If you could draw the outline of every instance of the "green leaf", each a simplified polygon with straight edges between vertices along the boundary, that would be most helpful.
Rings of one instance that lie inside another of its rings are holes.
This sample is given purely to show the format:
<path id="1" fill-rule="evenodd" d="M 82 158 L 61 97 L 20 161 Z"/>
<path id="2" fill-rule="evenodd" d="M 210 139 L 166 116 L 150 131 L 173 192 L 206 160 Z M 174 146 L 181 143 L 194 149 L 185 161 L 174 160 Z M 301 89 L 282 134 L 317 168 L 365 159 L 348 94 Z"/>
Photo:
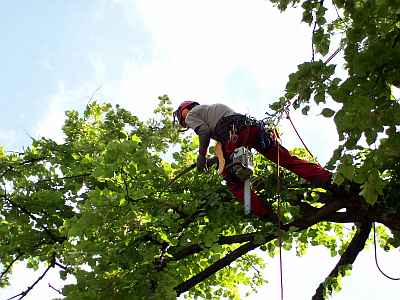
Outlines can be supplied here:
<path id="1" fill-rule="evenodd" d="M 333 116 L 335 113 L 335 111 L 331 109 L 328 108 L 324 108 L 321 113 L 323 116 L 328 118 Z"/>
<path id="2" fill-rule="evenodd" d="M 382 194 L 382 184 L 381 180 L 376 172 L 372 172 L 368 177 L 368 181 L 364 183 L 361 187 L 361 190 L 360 194 L 366 201 L 368 203 L 371 205 L 374 205 L 378 198 L 379 194 Z"/>
<path id="3" fill-rule="evenodd" d="M 306 105 L 308 106 L 305 106 L 302 110 L 302 114 L 307 115 L 309 110 L 310 110 L 310 106 Z"/>

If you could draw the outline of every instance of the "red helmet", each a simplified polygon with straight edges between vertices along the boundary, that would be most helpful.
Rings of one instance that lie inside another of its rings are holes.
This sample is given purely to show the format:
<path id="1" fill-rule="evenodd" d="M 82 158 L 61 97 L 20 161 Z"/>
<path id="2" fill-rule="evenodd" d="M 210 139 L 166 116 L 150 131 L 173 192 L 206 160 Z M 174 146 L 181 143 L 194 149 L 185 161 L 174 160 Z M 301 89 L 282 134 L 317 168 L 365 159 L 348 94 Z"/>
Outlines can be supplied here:
<path id="1" fill-rule="evenodd" d="M 174 123 L 176 118 L 182 127 L 186 127 L 183 116 L 182 115 L 182 111 L 185 109 L 191 109 L 195 106 L 199 105 L 199 103 L 194 101 L 185 101 L 181 103 L 177 109 L 173 114 L 174 118 Z"/>

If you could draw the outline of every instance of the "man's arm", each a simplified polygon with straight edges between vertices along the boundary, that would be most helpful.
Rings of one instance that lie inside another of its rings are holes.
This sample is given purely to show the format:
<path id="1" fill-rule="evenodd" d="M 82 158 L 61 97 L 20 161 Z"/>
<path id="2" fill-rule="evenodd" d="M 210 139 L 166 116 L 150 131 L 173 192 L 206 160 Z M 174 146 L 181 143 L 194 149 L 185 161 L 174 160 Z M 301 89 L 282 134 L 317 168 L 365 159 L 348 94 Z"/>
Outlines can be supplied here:
<path id="1" fill-rule="evenodd" d="M 195 112 L 194 108 L 187 116 L 185 122 L 190 128 L 194 129 L 195 133 L 199 136 L 199 150 L 197 160 L 197 169 L 203 172 L 206 167 L 206 156 L 209 144 L 210 143 L 211 131 L 208 125 L 199 114 Z"/>
<path id="2" fill-rule="evenodd" d="M 199 155 L 206 156 L 208 148 L 210 142 L 210 138 L 211 134 L 210 130 L 206 124 L 199 126 L 195 129 L 196 134 L 199 136 Z"/>
<path id="3" fill-rule="evenodd" d="M 207 125 L 205 124 L 201 126 L 198 126 L 195 130 L 196 133 L 199 137 L 199 148 L 197 160 L 196 165 L 198 170 L 200 171 L 204 171 L 206 167 L 207 163 L 206 155 L 210 141 L 210 136 L 211 134 L 209 129 Z"/>

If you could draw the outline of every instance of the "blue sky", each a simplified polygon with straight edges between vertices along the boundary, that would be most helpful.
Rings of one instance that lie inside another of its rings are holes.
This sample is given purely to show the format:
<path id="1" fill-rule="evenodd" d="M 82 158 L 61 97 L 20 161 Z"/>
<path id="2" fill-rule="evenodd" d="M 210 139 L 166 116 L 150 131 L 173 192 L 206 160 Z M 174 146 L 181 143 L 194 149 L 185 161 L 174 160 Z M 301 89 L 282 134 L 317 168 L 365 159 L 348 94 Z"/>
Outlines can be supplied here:
<path id="1" fill-rule="evenodd" d="M 2 126 L 0 130 L 0 142 L 10 149 L 29 144 L 29 136 L 39 137 L 44 135 L 54 137 L 59 135 L 64 109 L 82 109 L 90 96 L 99 87 L 98 100 L 119 103 L 138 113 L 150 113 L 159 95 L 169 94 L 175 103 L 192 97 L 201 102 L 226 102 L 239 110 L 262 116 L 269 103 L 281 95 L 288 74 L 296 68 L 297 63 L 309 57 L 310 47 L 301 45 L 309 35 L 307 27 L 291 27 L 299 21 L 292 17 L 289 25 L 268 2 L 257 0 L 249 6 L 242 1 L 209 3 L 194 1 L 98 1 L 74 1 L 8 2 L 4 4 L 0 13 L 2 24 L 0 31 L 3 42 L 0 50 L 2 71 L 0 77 L 2 84 L 0 103 L 7 108 L 1 111 Z"/>
<path id="2" fill-rule="evenodd" d="M 37 137 L 46 136 L 62 142 L 61 128 L 64 118 L 64 111 L 68 109 L 82 110 L 94 92 L 97 100 L 118 103 L 143 118 L 149 117 L 159 95 L 168 94 L 176 106 L 182 100 L 192 99 L 203 103 L 224 102 L 240 112 L 262 118 L 269 104 L 282 95 L 288 75 L 296 69 L 296 65 L 311 58 L 310 28 L 300 24 L 301 15 L 296 9 L 282 14 L 267 1 L 261 0 L 124 0 L 63 1 L 59 0 L 25 1 L 18 0 L 3 2 L 0 11 L 0 34 L 2 43 L 0 49 L 0 105 L 0 143 L 8 150 L 20 150 L 30 142 L 29 136 Z M 314 250 L 305 259 L 297 259 L 288 252 L 285 261 L 288 299 L 307 299 L 335 262 L 325 251 Z M 356 265 L 352 277 L 345 280 L 343 293 L 336 295 L 331 299 L 377 299 L 377 295 L 366 288 L 372 282 L 378 290 L 388 292 L 384 299 L 393 299 L 397 286 L 379 278 L 372 262 L 371 252 L 367 251 Z M 306 142 L 322 164 L 326 162 L 337 144 L 335 128 L 331 122 L 318 115 L 321 108 L 311 110 L 311 117 L 306 118 L 295 112 L 291 115 Z M 267 278 L 270 282 L 259 295 L 248 299 L 279 298 L 277 259 L 268 259 L 270 271 Z M 9 297 L 22 290 L 31 282 L 34 276 L 19 266 L 11 288 L 0 293 Z M 25 299 L 50 299 L 57 296 L 47 286 L 48 282 L 60 286 L 54 272 L 40 287 Z M 301 145 L 287 121 L 282 120 L 283 142 L 288 148 Z M 387 271 L 394 271 L 399 269 L 392 252 Z"/>
<path id="3" fill-rule="evenodd" d="M 85 86 L 85 90 L 78 93 L 77 97 L 85 97 L 91 86 L 100 86 L 105 80 L 121 80 L 124 59 L 139 57 L 142 64 L 151 58 L 150 38 L 145 31 L 140 17 L 133 10 L 132 14 L 134 22 L 130 25 L 124 15 L 125 7 L 108 1 L 13 1 L 3 3 L 0 11 L 2 44 L 0 48 L 1 66 L 0 80 L 1 84 L 0 102 L 4 108 L 1 112 L 2 125 L 1 132 L 15 132 L 15 137 L 4 138 L 0 133 L 0 142 L 4 144 L 11 141 L 11 147 L 29 142 L 27 133 L 35 135 L 34 128 L 48 113 L 47 106 L 53 97 L 62 89 L 66 91 L 76 91 Z M 107 65 L 107 72 L 103 78 L 98 78 L 99 64 Z M 84 101 L 75 100 L 70 107 L 82 108 Z"/>

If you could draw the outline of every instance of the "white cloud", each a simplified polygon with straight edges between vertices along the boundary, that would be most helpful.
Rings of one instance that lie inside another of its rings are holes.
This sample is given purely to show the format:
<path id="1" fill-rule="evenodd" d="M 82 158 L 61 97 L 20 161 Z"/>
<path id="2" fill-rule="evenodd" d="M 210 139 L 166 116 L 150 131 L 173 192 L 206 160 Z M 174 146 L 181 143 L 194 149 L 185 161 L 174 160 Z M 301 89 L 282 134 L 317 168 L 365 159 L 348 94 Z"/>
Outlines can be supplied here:
<path id="1" fill-rule="evenodd" d="M 131 26 L 131 34 L 135 34 L 138 16 L 143 20 L 145 29 L 151 37 L 150 61 L 145 62 L 134 57 L 126 57 L 120 77 L 111 79 L 107 71 L 111 69 L 101 55 L 91 54 L 90 60 L 96 75 L 95 81 L 102 84 L 89 83 L 74 91 L 66 91 L 61 83 L 57 94 L 50 98 L 46 116 L 36 128 L 35 134 L 56 138 L 62 140 L 61 127 L 65 118 L 64 111 L 77 106 L 84 106 L 78 99 L 84 100 L 85 104 L 93 91 L 98 87 L 102 87 L 98 94 L 98 99 L 118 103 L 143 118 L 150 117 L 160 95 L 168 94 L 176 105 L 183 100 L 192 99 L 204 103 L 224 102 L 240 112 L 262 118 L 269 105 L 283 92 L 288 74 L 296 69 L 297 64 L 311 57 L 311 46 L 309 42 L 310 27 L 298 24 L 301 16 L 296 9 L 281 13 L 268 2 L 260 0 L 249 1 L 239 0 L 234 1 L 226 0 L 215 1 L 173 0 L 167 1 L 145 0 L 134 0 L 130 2 L 115 2 L 115 5 L 124 5 L 125 18 Z M 295 124 L 300 127 L 313 148 L 318 148 L 317 157 L 324 156 L 324 162 L 330 154 L 336 140 L 327 138 L 336 134 L 332 122 L 320 122 L 316 133 L 315 119 L 298 116 Z M 234 91 L 241 82 L 230 83 L 228 79 L 237 69 L 245 73 L 252 85 L 249 89 L 258 94 L 258 99 L 249 99 L 245 94 L 235 95 Z M 289 137 L 287 147 L 302 145 L 294 141 L 295 133 L 283 121 L 283 128 Z"/>
<path id="2" fill-rule="evenodd" d="M 224 102 L 239 112 L 250 114 L 262 119 L 269 104 L 282 94 L 289 74 L 295 70 L 298 64 L 311 58 L 310 28 L 299 23 L 301 16 L 298 10 L 290 10 L 282 14 L 269 3 L 261 0 L 249 1 L 239 0 L 233 1 L 225 0 L 215 1 L 173 0 L 167 1 L 145 0 L 134 0 L 117 3 L 124 6 L 126 20 L 131 27 L 131 35 L 135 33 L 139 16 L 144 23 L 145 31 L 151 36 L 150 61 L 139 60 L 135 57 L 126 57 L 120 78 L 107 78 L 107 71 L 112 66 L 107 66 L 100 56 L 91 55 L 91 62 L 96 73 L 96 80 L 102 82 L 101 93 L 105 100 L 120 104 L 133 112 L 143 119 L 150 117 L 160 95 L 168 94 L 175 105 L 184 100 L 192 99 L 204 103 Z M 309 146 L 322 163 L 327 161 L 337 141 L 336 132 L 333 122 L 329 122 L 324 118 L 307 118 L 295 113 L 298 128 Z M 247 84 L 239 82 L 230 83 L 228 79 L 238 70 L 249 76 L 250 90 L 258 94 L 258 99 L 249 99 L 245 94 L 235 95 L 236 85 Z M 282 121 L 286 147 L 302 146 L 288 122 Z"/>
<path id="3" fill-rule="evenodd" d="M 398 100 L 400 100 L 400 88 L 398 88 L 394 86 L 392 86 L 392 93 L 394 97 Z"/>
<path id="4" fill-rule="evenodd" d="M 209 61 L 200 61 L 199 65 L 210 67 L 214 63 L 224 69 L 229 66 L 240 64 L 244 62 L 254 64 L 255 69 L 260 70 L 265 62 L 268 67 L 272 62 L 274 66 L 287 65 L 287 60 L 292 58 L 303 46 L 303 41 L 308 39 L 303 35 L 307 35 L 306 27 L 300 26 L 293 13 L 285 13 L 286 19 L 277 9 L 272 7 L 270 3 L 263 1 L 231 1 L 227 0 L 215 1 L 210 0 L 198 1 L 184 1 L 174 0 L 161 2 L 154 0 L 140 0 L 135 2 L 144 19 L 146 27 L 152 34 L 156 46 L 163 46 L 162 51 L 168 53 L 168 56 L 176 58 L 180 61 L 190 62 L 196 56 L 209 58 Z M 276 53 L 279 57 L 269 57 Z"/>
<path id="5" fill-rule="evenodd" d="M 5 146 L 13 148 L 15 146 L 16 140 L 16 131 L 12 130 L 8 130 L 0 129 L 0 145 L 5 145 Z"/>
<path id="6" fill-rule="evenodd" d="M 167 94 L 171 96 L 175 104 L 185 99 L 196 99 L 202 103 L 225 102 L 236 108 L 249 110 L 247 103 L 242 103 L 253 99 L 227 99 L 227 77 L 238 68 L 249 71 L 257 88 L 267 96 L 282 91 L 289 72 L 294 71 L 297 64 L 311 54 L 310 45 L 304 45 L 303 41 L 308 40 L 309 30 L 306 26 L 299 26 L 299 17 L 292 12 L 282 15 L 266 1 L 209 1 L 184 1 L 174 0 L 168 1 L 138 0 L 125 4 L 126 19 L 131 21 L 132 29 L 135 25 L 134 15 L 139 12 L 147 31 L 152 37 L 152 63 L 138 65 L 135 60 L 126 60 L 124 70 L 123 79 L 118 88 L 121 99 L 132 108 L 140 103 L 140 108 L 149 111 L 158 95 Z M 261 110 L 266 110 L 266 104 L 272 100 L 266 97 Z M 252 111 L 259 112 L 259 106 Z"/>
<path id="7" fill-rule="evenodd" d="M 73 90 L 67 90 L 62 81 L 58 85 L 58 89 L 57 93 L 49 97 L 43 117 L 34 127 L 34 137 L 39 138 L 43 137 L 50 138 L 58 142 L 62 142 L 64 137 L 62 130 L 62 127 L 66 118 L 65 113 L 66 110 L 82 110 L 89 101 L 91 95 L 96 89 L 95 83 L 89 83 L 82 85 L 79 89 Z"/>
<path id="8" fill-rule="evenodd" d="M 54 71 L 54 66 L 52 62 L 51 63 L 50 58 L 44 58 L 40 63 L 43 68 L 47 71 Z"/>
<path id="9" fill-rule="evenodd" d="M 91 55 L 90 57 L 89 55 L 89 60 L 95 72 L 95 76 L 97 77 L 93 78 L 98 82 L 104 82 L 106 79 L 107 71 L 107 67 L 104 61 L 101 56 L 95 55 Z"/>

